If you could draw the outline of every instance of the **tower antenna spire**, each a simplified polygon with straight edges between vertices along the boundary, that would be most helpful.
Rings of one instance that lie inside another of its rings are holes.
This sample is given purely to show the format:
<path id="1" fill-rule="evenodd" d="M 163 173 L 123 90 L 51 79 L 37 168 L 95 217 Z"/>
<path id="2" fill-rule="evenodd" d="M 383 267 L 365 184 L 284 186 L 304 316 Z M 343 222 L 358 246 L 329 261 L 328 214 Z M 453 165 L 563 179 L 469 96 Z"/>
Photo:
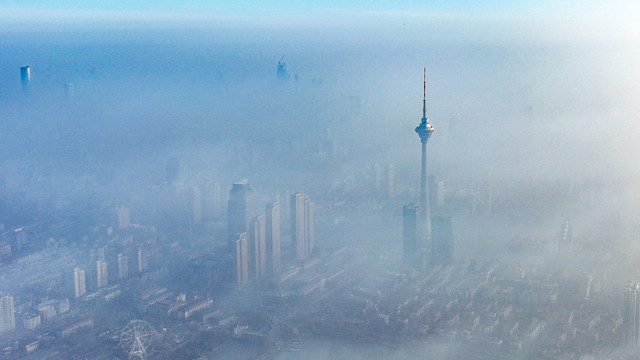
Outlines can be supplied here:
<path id="1" fill-rule="evenodd" d="M 426 121 L 426 68 L 423 68 L 424 77 L 423 84 L 423 121 Z"/>

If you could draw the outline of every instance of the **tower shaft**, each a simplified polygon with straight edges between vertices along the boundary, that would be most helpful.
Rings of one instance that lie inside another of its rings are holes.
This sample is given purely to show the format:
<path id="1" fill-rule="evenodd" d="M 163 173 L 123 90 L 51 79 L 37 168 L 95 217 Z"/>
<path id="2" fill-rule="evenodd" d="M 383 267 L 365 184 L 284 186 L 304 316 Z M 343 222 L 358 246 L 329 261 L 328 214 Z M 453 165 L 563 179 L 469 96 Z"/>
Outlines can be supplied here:
<path id="1" fill-rule="evenodd" d="M 428 180 L 427 159 L 427 141 L 422 141 L 421 176 L 420 200 L 421 216 L 421 244 L 420 248 L 425 251 L 427 250 L 431 238 L 431 222 L 429 198 Z"/>

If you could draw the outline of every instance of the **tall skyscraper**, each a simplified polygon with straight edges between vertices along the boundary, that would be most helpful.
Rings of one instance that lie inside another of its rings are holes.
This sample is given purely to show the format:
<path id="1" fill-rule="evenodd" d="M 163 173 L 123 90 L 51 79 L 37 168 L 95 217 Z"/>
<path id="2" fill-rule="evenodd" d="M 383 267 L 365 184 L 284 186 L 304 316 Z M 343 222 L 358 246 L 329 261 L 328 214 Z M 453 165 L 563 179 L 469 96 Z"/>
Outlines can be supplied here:
<path id="1" fill-rule="evenodd" d="M 96 263 L 96 283 L 98 288 L 103 287 L 108 285 L 108 278 L 107 263 L 103 260 L 97 260 Z"/>
<path id="2" fill-rule="evenodd" d="M 294 250 L 294 255 L 296 260 L 302 260 L 307 258 L 312 254 L 314 246 L 314 204 L 303 192 L 298 192 L 291 195 L 290 207 L 291 219 L 291 239 Z"/>
<path id="3" fill-rule="evenodd" d="M 248 181 L 246 179 L 233 184 L 229 194 L 228 209 L 227 213 L 228 217 L 228 238 L 230 243 L 230 247 L 233 248 L 233 243 L 237 238 L 239 233 L 245 232 L 249 232 L 249 223 L 254 217 L 253 193 Z"/>
<path id="4" fill-rule="evenodd" d="M 625 291 L 624 304 L 625 327 L 626 331 L 625 336 L 626 344 L 635 347 L 640 344 L 640 283 L 634 282 L 628 284 Z"/>
<path id="5" fill-rule="evenodd" d="M 246 232 L 241 232 L 236 238 L 234 242 L 235 254 L 234 253 L 235 275 L 235 280 L 238 285 L 244 285 L 248 284 L 249 280 L 249 260 L 248 241 Z"/>
<path id="6" fill-rule="evenodd" d="M 78 298 L 86 294 L 86 286 L 85 271 L 78 267 L 77 267 L 73 270 L 74 298 Z"/>
<path id="7" fill-rule="evenodd" d="M 9 295 L 4 295 L 0 297 L 0 333 L 14 329 L 15 329 L 15 313 L 14 298 Z"/>
<path id="8" fill-rule="evenodd" d="M 403 257 L 404 263 L 410 266 L 417 266 L 417 248 L 419 237 L 419 229 L 418 222 L 420 213 L 418 204 L 412 203 L 403 207 Z"/>
<path id="9" fill-rule="evenodd" d="M 280 208 L 278 200 L 266 205 L 265 224 L 267 259 L 267 270 L 269 274 L 278 274 L 280 270 Z"/>
<path id="10" fill-rule="evenodd" d="M 267 257 L 266 236 L 265 215 L 261 215 L 254 218 L 250 233 L 249 256 L 251 260 L 250 271 L 252 273 L 252 277 L 257 281 L 261 281 L 267 272 Z"/>
<path id="11" fill-rule="evenodd" d="M 420 228 L 420 243 L 418 246 L 419 260 L 423 261 L 429 249 L 431 238 L 431 224 L 429 200 L 428 180 L 427 159 L 427 143 L 435 129 L 428 121 L 426 114 L 426 69 L 424 69 L 423 96 L 423 116 L 418 127 L 415 128 L 415 132 L 420 136 L 422 152 L 421 159 L 421 175 L 420 198 L 420 207 L 421 211 L 419 224 Z"/>
<path id="12" fill-rule="evenodd" d="M 30 66 L 24 66 L 20 68 L 21 82 L 24 86 L 26 86 L 30 85 L 31 79 L 31 73 Z"/>

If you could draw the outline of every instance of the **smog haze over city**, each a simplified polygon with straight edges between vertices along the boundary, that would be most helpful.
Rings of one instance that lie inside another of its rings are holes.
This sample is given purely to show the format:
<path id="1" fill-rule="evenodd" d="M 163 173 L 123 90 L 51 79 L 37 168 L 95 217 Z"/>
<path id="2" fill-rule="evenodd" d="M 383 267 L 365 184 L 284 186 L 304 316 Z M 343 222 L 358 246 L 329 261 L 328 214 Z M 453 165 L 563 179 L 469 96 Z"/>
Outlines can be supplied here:
<path id="1" fill-rule="evenodd" d="M 0 5 L 0 359 L 631 359 L 640 355 L 640 219 L 640 166 L 640 121 L 640 29 L 634 16 L 640 8 L 630 1 L 491 1 L 481 4 L 471 1 L 325 1 L 209 2 L 199 0 L 152 2 L 55 0 L 28 2 L 5 0 Z M 436 130 L 421 146 L 419 127 Z"/>

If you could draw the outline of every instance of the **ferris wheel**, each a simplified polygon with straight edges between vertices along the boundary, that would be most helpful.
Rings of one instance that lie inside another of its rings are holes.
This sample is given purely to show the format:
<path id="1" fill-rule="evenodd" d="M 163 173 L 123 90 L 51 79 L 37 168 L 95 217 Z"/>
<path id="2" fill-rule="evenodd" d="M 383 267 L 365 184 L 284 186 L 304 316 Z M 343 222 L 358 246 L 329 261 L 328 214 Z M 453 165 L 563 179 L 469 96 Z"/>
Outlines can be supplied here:
<path id="1" fill-rule="evenodd" d="M 145 355 L 147 354 L 153 333 L 153 330 L 150 324 L 142 320 L 131 320 L 121 332 L 119 345 L 128 355 L 129 359 L 144 359 Z"/>

